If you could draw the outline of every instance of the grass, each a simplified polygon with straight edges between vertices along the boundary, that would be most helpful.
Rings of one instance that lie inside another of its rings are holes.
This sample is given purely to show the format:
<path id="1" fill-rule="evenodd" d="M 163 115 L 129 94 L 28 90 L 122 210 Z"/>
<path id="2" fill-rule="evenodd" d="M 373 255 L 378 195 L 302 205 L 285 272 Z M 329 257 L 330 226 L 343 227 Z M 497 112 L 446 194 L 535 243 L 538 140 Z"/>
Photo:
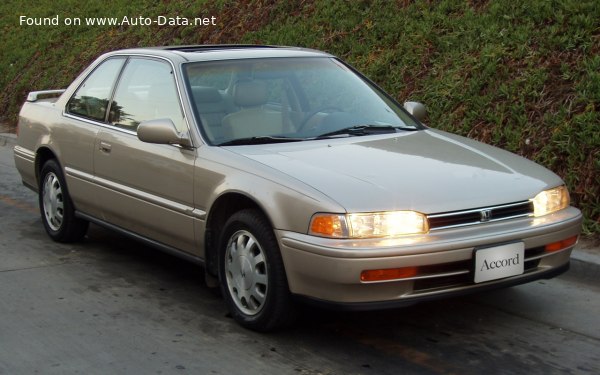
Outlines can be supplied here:
<path id="1" fill-rule="evenodd" d="M 600 234 L 600 4 L 597 0 L 467 1 L 336 1 L 314 0 L 281 2 L 264 0 L 244 1 L 185 1 L 153 2 L 136 0 L 104 2 L 57 1 L 42 0 L 32 3 L 26 11 L 18 11 L 22 4 L 11 0 L 0 4 L 0 27 L 2 31 L 3 50 L 0 59 L 0 121 L 14 126 L 19 108 L 28 91 L 64 87 L 92 60 L 102 52 L 122 47 L 175 44 L 220 43 L 255 43 L 296 45 L 326 50 L 348 61 L 402 101 L 417 100 L 429 105 L 429 125 L 490 143 L 532 159 L 559 174 L 567 183 L 574 202 L 585 214 L 584 232 L 590 234 Z M 187 17 L 216 16 L 218 26 L 202 27 L 167 26 L 70 26 L 19 26 L 19 15 L 23 14 L 33 17 L 49 17 L 57 14 L 63 17 L 183 16 Z"/>

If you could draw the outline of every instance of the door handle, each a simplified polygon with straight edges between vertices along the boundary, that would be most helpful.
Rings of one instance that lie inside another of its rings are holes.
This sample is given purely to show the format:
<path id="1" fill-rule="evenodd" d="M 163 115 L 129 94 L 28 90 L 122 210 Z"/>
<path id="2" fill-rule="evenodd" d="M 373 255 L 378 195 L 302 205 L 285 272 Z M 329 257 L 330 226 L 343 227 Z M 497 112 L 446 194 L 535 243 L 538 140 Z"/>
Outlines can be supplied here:
<path id="1" fill-rule="evenodd" d="M 102 141 L 101 141 L 99 145 L 99 150 L 106 153 L 110 153 L 112 145 L 106 142 Z"/>

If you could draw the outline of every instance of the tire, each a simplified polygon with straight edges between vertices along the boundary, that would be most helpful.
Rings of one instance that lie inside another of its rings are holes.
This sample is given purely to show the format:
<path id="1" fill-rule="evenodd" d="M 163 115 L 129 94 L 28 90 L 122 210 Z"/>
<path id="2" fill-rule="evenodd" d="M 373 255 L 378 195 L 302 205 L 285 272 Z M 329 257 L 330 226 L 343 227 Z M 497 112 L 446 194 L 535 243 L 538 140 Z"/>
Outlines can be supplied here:
<path id="1" fill-rule="evenodd" d="M 81 240 L 85 236 L 90 222 L 75 217 L 74 207 L 69 195 L 62 171 L 56 160 L 50 159 L 42 166 L 39 183 L 39 206 L 43 224 L 47 233 L 54 241 L 61 242 L 73 242 Z"/>
<path id="2" fill-rule="evenodd" d="M 279 248 L 272 229 L 266 218 L 258 210 L 246 209 L 232 215 L 225 225 L 221 236 L 219 250 L 219 279 L 223 296 L 232 317 L 240 324 L 249 329 L 262 332 L 271 331 L 288 325 L 295 319 L 295 313 Z"/>

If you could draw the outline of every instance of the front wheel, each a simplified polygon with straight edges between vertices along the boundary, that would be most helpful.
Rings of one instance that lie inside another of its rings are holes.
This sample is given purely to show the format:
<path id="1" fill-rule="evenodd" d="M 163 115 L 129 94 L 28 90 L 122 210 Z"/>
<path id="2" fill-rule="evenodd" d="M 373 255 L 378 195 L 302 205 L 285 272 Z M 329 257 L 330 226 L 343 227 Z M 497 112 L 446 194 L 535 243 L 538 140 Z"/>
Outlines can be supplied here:
<path id="1" fill-rule="evenodd" d="M 222 292 L 229 310 L 233 318 L 244 327 L 258 331 L 270 331 L 289 324 L 294 318 L 293 308 L 284 267 L 279 248 L 272 229 L 265 217 L 257 210 L 247 209 L 235 213 L 225 224 L 220 243 L 219 266 L 219 276 Z"/>
<path id="2" fill-rule="evenodd" d="M 83 238 L 87 231 L 89 223 L 86 221 L 75 217 L 74 207 L 67 190 L 61 168 L 55 160 L 51 159 L 46 162 L 42 167 L 40 175 L 39 198 L 39 205 L 43 224 L 49 236 L 54 240 L 60 242 L 72 242 L 77 241 Z"/>

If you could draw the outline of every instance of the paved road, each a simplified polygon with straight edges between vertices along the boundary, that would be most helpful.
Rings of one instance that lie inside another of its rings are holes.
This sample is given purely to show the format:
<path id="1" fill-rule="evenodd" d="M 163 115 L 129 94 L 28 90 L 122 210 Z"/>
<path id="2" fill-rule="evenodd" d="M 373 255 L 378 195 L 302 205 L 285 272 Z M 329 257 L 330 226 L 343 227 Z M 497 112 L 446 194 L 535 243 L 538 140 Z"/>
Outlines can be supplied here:
<path id="1" fill-rule="evenodd" d="M 84 243 L 69 245 L 54 243 L 46 237 L 39 216 L 35 195 L 21 185 L 12 160 L 12 146 L 0 145 L 0 374 L 415 374 L 600 374 L 600 292 L 598 267 L 581 261 L 573 261 L 571 271 L 560 277 L 486 294 L 423 304 L 399 310 L 364 313 L 336 313 L 304 308 L 302 320 L 293 328 L 280 333 L 264 335 L 243 330 L 227 316 L 222 300 L 204 285 L 201 269 L 93 225 Z"/>

